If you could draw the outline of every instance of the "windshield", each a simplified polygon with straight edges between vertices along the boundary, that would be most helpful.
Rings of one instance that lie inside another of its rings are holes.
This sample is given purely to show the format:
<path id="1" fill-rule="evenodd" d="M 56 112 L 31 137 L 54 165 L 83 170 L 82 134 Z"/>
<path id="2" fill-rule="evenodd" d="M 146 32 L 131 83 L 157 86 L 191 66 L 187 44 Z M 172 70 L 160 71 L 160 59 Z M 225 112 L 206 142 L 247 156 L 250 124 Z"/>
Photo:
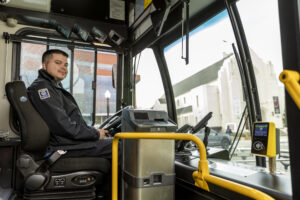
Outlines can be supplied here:
<path id="1" fill-rule="evenodd" d="M 175 42 L 164 49 L 166 59 L 169 70 L 174 92 L 177 115 L 178 126 L 180 127 L 186 124 L 194 125 L 198 122 L 209 112 L 213 112 L 213 116 L 208 122 L 208 126 L 220 132 L 225 132 L 228 125 L 235 130 L 240 119 L 245 106 L 241 81 L 238 66 L 232 49 L 232 45 L 235 41 L 227 11 L 224 11 L 190 33 L 190 62 L 187 66 L 181 58 L 181 39 Z"/>
<path id="2" fill-rule="evenodd" d="M 170 75 L 175 99 L 177 118 L 179 128 L 186 124 L 194 126 L 208 113 L 213 112 L 212 117 L 208 122 L 207 126 L 218 133 L 218 138 L 228 138 L 227 142 L 231 143 L 233 138 L 237 133 L 241 135 L 239 142 L 235 151 L 231 151 L 230 159 L 248 165 L 256 165 L 256 161 L 255 156 L 251 154 L 251 136 L 248 112 L 246 108 L 246 100 L 241 79 L 241 73 L 234 50 L 237 46 L 227 10 L 225 10 L 190 32 L 190 61 L 187 66 L 182 58 L 182 46 L 181 39 L 179 39 L 168 46 L 164 49 L 164 53 Z M 258 91 L 263 121 L 275 122 L 277 134 L 280 138 L 280 144 L 277 165 L 277 170 L 289 171 L 289 163 L 287 133 L 286 116 L 285 118 L 284 93 L 283 87 L 278 80 L 278 75 L 282 71 L 278 11 L 277 1 L 262 1 L 245 0 L 237 2 L 247 39 L 257 84 Z M 217 137 L 210 140 L 215 139 L 217 142 Z"/>

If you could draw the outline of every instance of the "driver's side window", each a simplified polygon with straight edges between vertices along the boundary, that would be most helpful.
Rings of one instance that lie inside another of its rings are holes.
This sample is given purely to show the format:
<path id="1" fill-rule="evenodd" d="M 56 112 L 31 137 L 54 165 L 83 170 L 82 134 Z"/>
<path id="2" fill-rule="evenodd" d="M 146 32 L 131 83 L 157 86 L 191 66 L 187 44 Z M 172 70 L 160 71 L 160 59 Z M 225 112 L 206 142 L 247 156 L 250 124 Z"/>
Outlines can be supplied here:
<path id="1" fill-rule="evenodd" d="M 101 124 L 107 116 L 115 113 L 116 109 L 116 90 L 112 85 L 112 67 L 117 64 L 117 55 L 114 53 L 109 53 L 91 49 L 89 50 L 75 47 L 73 52 L 67 47 L 31 43 L 21 42 L 20 69 L 20 77 L 27 87 L 37 78 L 39 69 L 41 69 L 42 55 L 47 49 L 60 49 L 66 52 L 69 56 L 68 61 L 69 65 L 68 66 L 69 72 L 67 77 L 62 81 L 63 87 L 73 95 L 76 100 L 85 121 L 90 125 L 93 123 L 92 116 L 95 111 L 95 122 Z M 93 99 L 94 92 L 93 87 L 94 75 L 96 72 L 96 95 L 95 102 L 96 106 L 94 111 L 93 105 L 94 97 Z M 106 100 L 105 93 L 109 92 L 110 96 L 109 101 Z M 95 58 L 95 53 L 97 53 L 97 61 Z M 71 79 L 74 82 L 71 84 Z"/>

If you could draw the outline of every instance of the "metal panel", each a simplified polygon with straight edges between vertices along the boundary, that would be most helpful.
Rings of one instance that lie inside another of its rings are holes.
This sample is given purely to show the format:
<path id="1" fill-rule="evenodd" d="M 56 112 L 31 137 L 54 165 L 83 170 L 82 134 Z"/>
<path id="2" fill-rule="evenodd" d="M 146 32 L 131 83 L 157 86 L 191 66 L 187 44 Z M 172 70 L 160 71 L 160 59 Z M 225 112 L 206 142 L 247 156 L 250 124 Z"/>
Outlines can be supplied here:
<path id="1" fill-rule="evenodd" d="M 164 200 L 173 199 L 174 195 L 175 176 L 174 171 L 174 140 L 138 139 L 140 140 L 125 140 L 123 145 L 124 149 L 123 153 L 124 165 L 124 172 L 131 176 L 131 179 L 136 179 L 135 183 L 136 182 L 142 182 L 138 186 L 127 179 L 123 178 L 123 195 L 124 199 L 129 200 L 141 199 L 145 200 L 149 199 L 150 200 L 160 200 L 158 199 Z M 166 181 L 158 181 L 157 185 L 153 179 L 153 174 L 157 174 L 161 175 L 162 180 L 166 179 Z M 173 179 L 173 181 L 169 181 Z"/>
<path id="2" fill-rule="evenodd" d="M 165 140 L 145 139 L 141 139 L 137 140 L 124 140 L 124 170 L 133 175 L 137 177 L 146 177 L 150 176 L 154 172 L 163 172 L 166 174 L 170 174 L 174 173 L 174 141 Z"/>
<path id="3" fill-rule="evenodd" d="M 124 199 L 132 200 L 136 199 L 149 200 L 169 200 L 174 199 L 174 185 L 170 186 L 166 186 L 154 188 L 146 188 L 138 190 L 135 189 L 137 188 L 131 187 L 129 186 L 125 193 L 124 194 Z"/>
<path id="4" fill-rule="evenodd" d="M 174 199 L 175 174 L 174 161 L 175 153 L 174 140 L 144 139 L 127 139 L 123 141 L 123 190 L 123 199 L 128 200 L 133 200 L 140 199 L 145 200 L 149 199 L 162 200 Z M 165 111 L 145 110 L 136 110 L 130 109 L 128 110 L 123 110 L 122 117 L 122 132 L 162 132 L 175 131 L 177 126 L 173 123 L 169 121 L 169 117 Z"/>

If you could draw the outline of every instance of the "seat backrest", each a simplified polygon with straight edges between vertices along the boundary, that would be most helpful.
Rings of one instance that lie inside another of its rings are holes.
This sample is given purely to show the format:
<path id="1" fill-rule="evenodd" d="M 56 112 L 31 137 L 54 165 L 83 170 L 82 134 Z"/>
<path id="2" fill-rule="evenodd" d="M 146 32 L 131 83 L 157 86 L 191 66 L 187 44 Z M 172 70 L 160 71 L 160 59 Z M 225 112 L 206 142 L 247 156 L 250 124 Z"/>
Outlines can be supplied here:
<path id="1" fill-rule="evenodd" d="M 21 136 L 21 141 L 22 149 L 26 152 L 31 154 L 36 157 L 40 157 L 45 154 L 49 140 L 50 134 L 49 128 L 38 112 L 35 109 L 31 103 L 28 97 L 25 85 L 23 81 L 14 81 L 6 84 L 5 88 L 7 97 L 11 105 L 15 111 L 17 115 L 19 123 Z"/>

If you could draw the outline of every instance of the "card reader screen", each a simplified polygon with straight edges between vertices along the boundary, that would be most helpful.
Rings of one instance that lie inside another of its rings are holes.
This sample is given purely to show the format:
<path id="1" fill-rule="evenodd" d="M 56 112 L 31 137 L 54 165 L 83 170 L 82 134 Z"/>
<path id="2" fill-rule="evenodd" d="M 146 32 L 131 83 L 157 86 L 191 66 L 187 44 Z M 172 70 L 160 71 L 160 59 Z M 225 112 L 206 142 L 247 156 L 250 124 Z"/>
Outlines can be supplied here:
<path id="1" fill-rule="evenodd" d="M 269 126 L 266 122 L 265 124 L 255 124 L 254 132 L 254 136 L 258 136 L 259 137 L 261 136 L 266 137 L 268 136 L 268 132 Z"/>
<path id="2" fill-rule="evenodd" d="M 140 112 L 135 112 L 134 114 L 134 118 L 137 120 L 149 120 L 148 113 L 144 112 L 146 113 Z"/>

